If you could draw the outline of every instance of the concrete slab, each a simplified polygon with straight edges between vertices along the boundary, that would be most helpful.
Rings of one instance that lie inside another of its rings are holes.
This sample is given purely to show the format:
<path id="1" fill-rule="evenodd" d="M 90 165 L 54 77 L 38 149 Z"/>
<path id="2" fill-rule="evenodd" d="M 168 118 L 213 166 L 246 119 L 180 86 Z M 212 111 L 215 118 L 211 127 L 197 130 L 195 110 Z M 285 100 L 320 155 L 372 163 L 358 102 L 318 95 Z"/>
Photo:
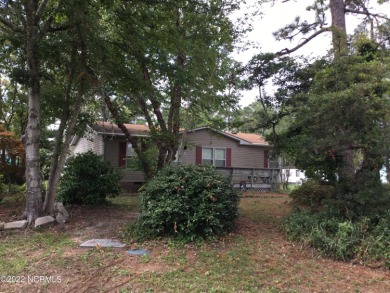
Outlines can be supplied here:
<path id="1" fill-rule="evenodd" d="M 56 220 L 51 216 L 43 216 L 45 217 L 40 217 L 35 220 L 35 228 L 39 227 L 40 226 L 46 225 L 54 222 Z"/>
<path id="2" fill-rule="evenodd" d="M 132 250 L 128 250 L 127 252 L 132 255 L 141 255 L 139 256 L 146 255 L 150 255 L 150 251 L 141 249 L 136 249 Z"/>
<path id="3" fill-rule="evenodd" d="M 80 247 L 94 247 L 98 246 L 103 247 L 107 247 L 122 248 L 126 246 L 126 244 L 124 244 L 117 240 L 111 239 L 91 239 L 81 244 Z"/>
<path id="4" fill-rule="evenodd" d="M 18 229 L 23 229 L 27 227 L 28 222 L 25 220 L 20 220 L 22 221 L 17 221 L 6 223 L 5 222 L 4 228 L 5 230 Z"/>

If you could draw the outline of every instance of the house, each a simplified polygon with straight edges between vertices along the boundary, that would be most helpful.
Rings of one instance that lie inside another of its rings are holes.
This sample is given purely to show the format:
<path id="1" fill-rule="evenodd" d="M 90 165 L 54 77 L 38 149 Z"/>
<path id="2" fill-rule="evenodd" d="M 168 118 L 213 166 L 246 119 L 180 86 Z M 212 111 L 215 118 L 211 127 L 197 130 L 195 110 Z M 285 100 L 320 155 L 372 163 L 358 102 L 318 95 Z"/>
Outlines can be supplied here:
<path id="1" fill-rule="evenodd" d="M 282 168 L 282 181 L 291 184 L 297 184 L 299 185 L 306 180 L 305 172 L 301 170 L 297 169 L 293 166 L 287 166 Z"/>
<path id="2" fill-rule="evenodd" d="M 177 162 L 185 164 L 212 164 L 221 172 L 231 176 L 234 185 L 246 188 L 250 187 L 269 188 L 276 180 L 279 169 L 270 167 L 269 153 L 272 148 L 260 135 L 256 134 L 223 132 L 206 127 L 202 127 L 183 132 L 181 146 L 177 156 Z M 135 189 L 141 186 L 144 181 L 144 177 L 141 171 L 136 171 L 126 168 L 127 163 L 130 158 L 136 156 L 131 144 L 126 141 L 125 136 L 116 124 L 101 122 L 88 127 L 83 137 L 75 137 L 72 143 L 72 154 L 82 153 L 90 150 L 97 154 L 101 155 L 114 166 L 123 167 L 123 173 L 122 186 L 127 189 Z M 149 129 L 146 125 L 130 124 L 125 124 L 131 135 L 135 137 L 148 137 Z"/>

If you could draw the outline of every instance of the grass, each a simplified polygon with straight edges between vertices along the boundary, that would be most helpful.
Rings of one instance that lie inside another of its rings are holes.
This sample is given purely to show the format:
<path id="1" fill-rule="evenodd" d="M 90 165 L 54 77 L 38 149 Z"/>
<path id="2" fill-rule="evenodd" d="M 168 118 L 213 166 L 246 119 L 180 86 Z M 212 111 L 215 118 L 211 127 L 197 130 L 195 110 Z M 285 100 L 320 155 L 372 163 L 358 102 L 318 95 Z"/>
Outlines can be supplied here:
<path id="1" fill-rule="evenodd" d="M 120 234 L 120 229 L 128 224 L 126 215 L 137 212 L 139 205 L 137 197 L 122 196 L 111 200 L 113 204 L 103 209 L 82 209 L 83 217 L 69 223 L 67 230 L 61 231 L 55 228 L 36 231 L 1 232 L 0 249 L 0 275 L 47 275 L 61 276 L 61 283 L 32 283 L 16 284 L 0 283 L 0 292 L 88 292 L 313 292 L 390 292 L 388 272 L 364 267 L 349 263 L 341 263 L 322 258 L 313 250 L 290 243 L 283 238 L 279 231 L 279 225 L 282 218 L 290 210 L 289 199 L 285 196 L 276 196 L 263 195 L 258 197 L 242 198 L 240 205 L 240 216 L 236 231 L 217 240 L 185 244 L 165 239 L 140 243 L 129 243 L 129 248 L 143 248 L 152 251 L 150 256 L 130 256 L 125 249 L 107 249 L 101 248 L 83 249 L 78 247 L 80 237 L 106 238 L 101 235 L 113 237 Z M 107 231 L 86 223 L 83 227 L 82 220 L 102 220 L 109 217 L 111 221 L 123 219 L 122 224 Z M 0 205 L 0 210 L 6 208 Z"/>

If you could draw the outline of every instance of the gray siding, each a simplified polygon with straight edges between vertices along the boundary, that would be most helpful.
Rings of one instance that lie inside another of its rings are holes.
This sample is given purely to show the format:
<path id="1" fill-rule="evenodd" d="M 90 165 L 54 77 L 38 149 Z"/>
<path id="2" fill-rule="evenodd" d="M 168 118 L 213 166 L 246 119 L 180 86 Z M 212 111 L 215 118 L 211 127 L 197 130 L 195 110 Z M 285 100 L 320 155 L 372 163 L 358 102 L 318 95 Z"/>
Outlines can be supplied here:
<path id="1" fill-rule="evenodd" d="M 99 155 L 103 155 L 103 141 L 102 137 L 94 132 L 86 132 L 83 137 L 79 138 L 79 139 L 76 144 L 73 148 L 73 154 L 79 154 L 84 153 L 88 151 L 91 151 Z"/>
<path id="2" fill-rule="evenodd" d="M 118 167 L 119 151 L 119 141 L 121 140 L 114 138 L 106 140 L 105 139 L 104 146 L 104 159 L 107 161 L 111 162 L 112 165 L 116 167 Z"/>
<path id="3" fill-rule="evenodd" d="M 105 140 L 104 145 L 104 158 L 105 160 L 111 162 L 112 166 L 118 167 L 119 153 L 119 142 L 125 140 L 122 138 L 114 138 L 110 137 L 110 138 Z M 123 168 L 122 173 L 123 175 L 122 182 L 143 182 L 145 181 L 143 173 L 140 171 L 135 171 Z"/>
<path id="4" fill-rule="evenodd" d="M 183 150 L 179 155 L 179 161 L 184 163 L 195 164 L 196 156 L 196 146 L 206 147 L 210 147 L 231 148 L 232 152 L 232 156 L 231 167 L 240 168 L 264 168 L 264 150 L 269 148 L 258 146 L 251 146 L 239 145 L 239 142 L 222 135 L 206 129 L 191 132 L 186 134 L 187 150 Z"/>

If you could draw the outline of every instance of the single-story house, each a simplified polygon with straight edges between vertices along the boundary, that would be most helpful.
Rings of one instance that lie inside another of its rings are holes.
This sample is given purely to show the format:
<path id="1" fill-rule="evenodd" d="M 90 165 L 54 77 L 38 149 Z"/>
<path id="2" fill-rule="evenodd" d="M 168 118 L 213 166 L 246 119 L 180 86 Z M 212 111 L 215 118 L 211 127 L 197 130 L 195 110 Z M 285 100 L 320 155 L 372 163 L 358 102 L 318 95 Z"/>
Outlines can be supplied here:
<path id="1" fill-rule="evenodd" d="M 270 167 L 269 153 L 272 148 L 264 138 L 257 134 L 224 132 L 207 127 L 202 127 L 182 132 L 181 147 L 177 156 L 177 162 L 185 164 L 211 164 L 217 167 L 220 171 L 232 176 L 233 183 L 242 187 L 252 187 L 256 185 L 260 188 L 265 188 L 276 180 L 278 169 Z M 129 158 L 136 154 L 117 125 L 107 122 L 100 122 L 87 127 L 83 137 L 75 137 L 72 142 L 72 154 L 85 153 L 90 150 L 97 154 L 101 155 L 114 166 L 123 167 L 123 175 L 122 184 L 126 189 L 138 188 L 144 181 L 143 173 L 126 168 L 127 163 Z M 125 124 L 131 135 L 138 137 L 147 137 L 150 133 L 147 125 Z"/>

